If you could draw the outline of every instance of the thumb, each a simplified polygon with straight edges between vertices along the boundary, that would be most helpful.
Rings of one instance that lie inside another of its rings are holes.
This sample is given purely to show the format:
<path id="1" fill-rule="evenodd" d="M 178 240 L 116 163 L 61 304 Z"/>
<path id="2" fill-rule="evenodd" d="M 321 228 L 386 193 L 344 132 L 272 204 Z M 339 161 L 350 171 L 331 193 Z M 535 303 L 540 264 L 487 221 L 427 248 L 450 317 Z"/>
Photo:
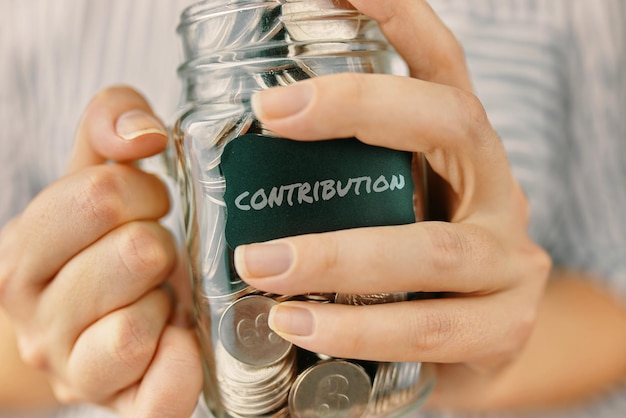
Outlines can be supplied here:
<path id="1" fill-rule="evenodd" d="M 384 1 L 370 0 L 349 0 L 353 5 L 363 13 L 377 21 L 383 33 L 408 65 L 412 77 L 440 84 L 450 85 L 468 91 L 473 91 L 472 84 L 466 65 L 464 52 L 461 45 L 455 36 L 434 11 L 428 1 L 422 0 L 407 1 L 401 0 L 388 0 Z"/>
<path id="2" fill-rule="evenodd" d="M 103 90 L 94 97 L 87 107 L 78 127 L 73 153 L 68 169 L 70 173 L 85 167 L 104 163 L 109 160 L 121 162 L 129 162 L 154 155 L 162 151 L 167 143 L 167 132 L 165 126 L 154 114 L 146 99 L 138 92 L 128 86 L 114 86 Z"/>

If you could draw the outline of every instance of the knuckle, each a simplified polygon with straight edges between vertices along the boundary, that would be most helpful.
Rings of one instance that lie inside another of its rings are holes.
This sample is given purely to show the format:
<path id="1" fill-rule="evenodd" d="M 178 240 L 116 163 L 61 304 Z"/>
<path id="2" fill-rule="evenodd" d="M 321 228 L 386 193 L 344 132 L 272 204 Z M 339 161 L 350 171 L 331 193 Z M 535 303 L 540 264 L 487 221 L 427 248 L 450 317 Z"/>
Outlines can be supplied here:
<path id="1" fill-rule="evenodd" d="M 80 213 L 84 213 L 88 216 L 106 225 L 117 225 L 123 217 L 125 206 L 122 199 L 124 185 L 124 181 L 122 177 L 116 173 L 114 169 L 107 167 L 99 167 L 99 169 L 86 171 L 85 180 L 80 186 L 74 198 L 77 209 Z"/>
<path id="2" fill-rule="evenodd" d="M 158 276 L 167 273 L 172 266 L 173 261 L 171 243 L 154 229 L 144 223 L 138 222 L 133 222 L 126 226 L 120 238 L 121 242 L 118 245 L 118 253 L 121 261 L 126 270 L 135 278 Z"/>
<path id="3" fill-rule="evenodd" d="M 145 368 L 152 359 L 155 349 L 156 342 L 152 339 L 150 333 L 139 318 L 135 317 L 128 313 L 121 313 L 116 325 L 112 331 L 111 342 L 114 359 L 129 368 L 129 370 L 136 370 Z"/>
<path id="4" fill-rule="evenodd" d="M 491 357 L 496 360 L 496 364 L 500 364 L 509 362 L 516 357 L 520 353 L 532 334 L 535 324 L 537 315 L 536 310 L 529 309 L 524 315 L 519 315 L 515 321 L 508 327 L 506 332 L 499 344 L 491 349 L 495 350 L 491 353 Z"/>
<path id="5" fill-rule="evenodd" d="M 542 284 L 546 282 L 551 271 L 553 266 L 553 262 L 550 256 L 547 251 L 542 248 L 538 246 L 537 247 L 535 258 L 535 267 L 537 271 L 537 277 L 541 280 Z"/>
<path id="6" fill-rule="evenodd" d="M 325 333 L 322 338 L 324 342 L 321 349 L 316 351 L 338 358 L 347 357 L 359 358 L 364 352 L 364 350 L 372 345 L 372 336 L 365 332 L 359 332 L 360 328 L 356 325 L 349 328 L 336 328 L 333 333 Z M 338 339 L 342 342 L 338 345 Z"/>
<path id="7" fill-rule="evenodd" d="M 435 269 L 440 270 L 451 270 L 461 266 L 464 258 L 463 254 L 466 250 L 467 244 L 461 234 L 452 228 L 441 226 L 431 225 L 434 227 L 429 230 L 429 238 L 432 246 L 431 257 L 431 261 Z"/>
<path id="8" fill-rule="evenodd" d="M 190 339 L 189 331 L 177 330 L 172 327 L 170 327 L 163 332 L 159 345 L 163 350 L 167 352 L 171 362 L 177 366 L 176 368 L 182 370 L 192 370 L 197 369 L 198 365 L 202 363 L 202 357 L 200 351 L 193 338 Z M 187 333 L 184 337 L 182 333 Z"/>
<path id="9" fill-rule="evenodd" d="M 41 337 L 34 337 L 31 335 L 18 335 L 18 351 L 21 359 L 24 364 L 35 369 L 45 371 L 49 370 L 49 361 L 45 343 Z"/>
<path id="10" fill-rule="evenodd" d="M 464 115 L 465 126 L 473 130 L 478 127 L 481 128 L 488 122 L 487 114 L 481 102 L 475 94 L 462 89 L 452 89 L 453 94 L 461 115 Z"/>
<path id="11" fill-rule="evenodd" d="M 367 80 L 362 73 L 350 72 L 339 73 L 327 79 L 321 79 L 318 81 L 322 87 L 322 92 L 323 96 L 333 100 L 333 102 L 343 107 L 347 105 L 351 106 L 355 103 L 359 103 L 367 96 Z M 322 104 L 326 105 L 327 101 Z"/>
<path id="12" fill-rule="evenodd" d="M 365 84 L 365 80 L 362 74 L 354 72 L 345 72 L 347 73 L 342 73 L 338 76 L 340 84 L 338 85 L 343 85 L 348 91 L 348 95 L 343 97 L 349 97 L 351 101 L 358 103 L 363 97 L 365 93 L 366 88 Z"/>
<path id="13" fill-rule="evenodd" d="M 73 388 L 65 384 L 59 383 L 53 383 L 51 386 L 52 391 L 55 398 L 59 403 L 67 405 L 74 404 L 85 401 L 89 401 L 83 395 L 78 392 Z"/>
<path id="14" fill-rule="evenodd" d="M 524 278 L 531 283 L 542 292 L 544 286 L 547 281 L 553 265 L 552 259 L 546 250 L 537 244 L 531 241 L 529 241 L 522 252 L 522 259 L 520 264 L 525 266 L 525 273 Z"/>
<path id="15" fill-rule="evenodd" d="M 492 142 L 493 135 L 488 134 L 490 125 L 486 111 L 477 96 L 472 93 L 462 89 L 451 89 L 452 101 L 456 106 L 456 113 L 459 118 L 459 122 L 456 126 L 461 130 L 458 137 L 467 139 L 472 141 L 471 146 L 484 147 Z"/>
<path id="16" fill-rule="evenodd" d="M 417 352 L 431 352 L 440 349 L 445 343 L 451 339 L 457 328 L 454 317 L 443 311 L 434 310 L 423 313 L 415 317 L 413 322 L 410 326 L 409 339 L 409 346 Z"/>
<path id="17" fill-rule="evenodd" d="M 323 239 L 320 239 L 319 243 L 320 247 L 315 253 L 322 255 L 319 265 L 323 273 L 328 274 L 332 277 L 332 272 L 339 268 L 341 259 L 340 252 L 340 247 L 336 235 L 332 233 L 322 234 Z"/>
<path id="18" fill-rule="evenodd" d="M 537 309 L 532 309 L 527 312 L 527 314 L 520 317 L 514 327 L 512 327 L 511 333 L 511 337 L 510 341 L 514 342 L 513 346 L 509 352 L 510 354 L 517 353 L 523 347 L 530 337 L 535 325 L 537 317 Z"/>

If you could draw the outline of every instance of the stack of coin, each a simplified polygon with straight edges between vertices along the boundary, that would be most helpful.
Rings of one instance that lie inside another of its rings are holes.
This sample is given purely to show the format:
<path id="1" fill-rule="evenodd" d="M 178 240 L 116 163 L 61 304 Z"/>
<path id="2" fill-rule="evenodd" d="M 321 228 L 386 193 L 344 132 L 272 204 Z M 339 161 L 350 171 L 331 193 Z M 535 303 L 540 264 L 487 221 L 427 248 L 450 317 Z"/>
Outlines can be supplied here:
<path id="1" fill-rule="evenodd" d="M 373 368 L 366 368 L 358 361 L 336 359 L 299 349 L 273 332 L 268 325 L 269 310 L 275 305 L 286 300 L 300 300 L 318 303 L 337 303 L 353 305 L 367 305 L 407 301 L 406 293 L 357 295 L 349 294 L 312 294 L 293 296 L 276 295 L 248 287 L 233 294 L 211 298 L 212 315 L 219 317 L 219 322 L 213 334 L 216 382 L 219 389 L 222 406 L 231 418 L 272 417 L 308 418 L 321 417 L 347 418 L 392 416 L 426 395 L 430 388 L 424 386 L 425 378 L 432 384 L 432 379 L 422 375 L 422 365 L 418 363 L 375 363 Z"/>
<path id="2" fill-rule="evenodd" d="M 224 310 L 219 323 L 219 339 L 215 349 L 215 354 L 221 395 L 224 406 L 233 416 L 249 417 L 260 416 L 284 408 L 291 387 L 297 372 L 296 354 L 292 344 L 275 334 L 268 326 L 267 319 L 270 308 L 278 303 L 273 298 L 253 294 L 237 299 Z"/>
<path id="3" fill-rule="evenodd" d="M 367 418 L 397 416 L 408 405 L 412 408 L 417 407 L 415 400 L 424 401 L 433 387 L 432 366 L 420 363 L 405 363 L 393 362 L 391 363 L 379 363 L 374 381 L 367 414 Z"/>
<path id="4" fill-rule="evenodd" d="M 217 362 L 219 388 L 223 405 L 231 416 L 248 417 L 259 417 L 285 408 L 288 394 L 297 373 L 295 358 L 295 350 L 291 350 L 285 358 L 271 365 L 260 367 L 246 364 L 233 358 L 220 343 L 216 348 L 215 354 Z"/>

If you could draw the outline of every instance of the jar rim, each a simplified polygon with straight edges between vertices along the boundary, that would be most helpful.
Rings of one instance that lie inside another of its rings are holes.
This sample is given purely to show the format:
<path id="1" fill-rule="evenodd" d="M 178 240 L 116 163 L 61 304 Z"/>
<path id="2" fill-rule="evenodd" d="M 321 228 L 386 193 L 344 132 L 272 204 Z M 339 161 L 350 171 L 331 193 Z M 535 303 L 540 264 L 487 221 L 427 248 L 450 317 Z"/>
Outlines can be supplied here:
<path id="1" fill-rule="evenodd" d="M 205 0 L 192 4 L 183 10 L 180 16 L 180 22 L 176 31 L 180 32 L 186 27 L 194 24 L 202 20 L 240 11 L 271 6 L 277 6 L 290 1 L 286 0 L 231 0 L 226 3 L 222 0 Z M 282 19 L 292 22 L 331 17 L 347 19 L 372 20 L 360 12 L 356 9 L 345 9 L 340 8 L 333 10 L 306 11 L 291 13 Z"/>
<path id="2" fill-rule="evenodd" d="M 276 6 L 282 3 L 280 0 L 231 0 L 226 3 L 224 0 L 203 0 L 186 7 L 182 12 L 180 16 L 180 22 L 178 26 L 178 32 L 183 27 L 190 25 L 210 16 L 212 17 L 224 14 L 236 12 L 243 10 L 271 6 Z"/>
<path id="3" fill-rule="evenodd" d="M 209 55 L 202 55 L 182 63 L 177 70 L 179 77 L 184 78 L 207 71 L 259 64 L 266 64 L 274 61 L 318 59 L 325 57 L 335 57 L 346 54 L 348 55 L 365 51 L 372 53 L 381 53 L 390 52 L 386 43 L 376 39 L 353 39 L 349 40 L 305 41 L 296 42 L 292 41 L 278 41 L 262 44 L 253 44 L 242 48 L 221 51 L 228 54 L 227 59 L 219 50 Z M 285 54 L 286 49 L 292 52 L 299 49 L 306 49 L 310 46 L 315 47 L 304 55 Z M 276 49 L 276 54 L 269 54 L 259 55 L 259 51 L 267 52 Z M 349 48 L 337 48 L 338 45 L 349 45 Z M 324 46 L 333 47 L 325 50 Z M 237 53 L 243 56 L 236 57 Z M 359 48 L 355 48 L 358 44 Z"/>

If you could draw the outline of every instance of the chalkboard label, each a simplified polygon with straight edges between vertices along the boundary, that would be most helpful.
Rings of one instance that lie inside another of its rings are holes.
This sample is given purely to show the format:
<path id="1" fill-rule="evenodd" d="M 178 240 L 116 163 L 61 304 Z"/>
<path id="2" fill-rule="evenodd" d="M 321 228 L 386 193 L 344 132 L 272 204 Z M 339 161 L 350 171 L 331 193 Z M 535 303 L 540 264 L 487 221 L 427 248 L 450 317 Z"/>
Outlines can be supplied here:
<path id="1" fill-rule="evenodd" d="M 234 139 L 225 147 L 221 161 L 221 169 L 226 180 L 225 201 L 227 208 L 226 239 L 230 247 L 296 235 L 360 227 L 415 223 L 413 207 L 413 184 L 411 172 L 411 153 L 367 145 L 354 138 L 311 142 L 303 142 L 252 134 L 247 134 Z"/>

